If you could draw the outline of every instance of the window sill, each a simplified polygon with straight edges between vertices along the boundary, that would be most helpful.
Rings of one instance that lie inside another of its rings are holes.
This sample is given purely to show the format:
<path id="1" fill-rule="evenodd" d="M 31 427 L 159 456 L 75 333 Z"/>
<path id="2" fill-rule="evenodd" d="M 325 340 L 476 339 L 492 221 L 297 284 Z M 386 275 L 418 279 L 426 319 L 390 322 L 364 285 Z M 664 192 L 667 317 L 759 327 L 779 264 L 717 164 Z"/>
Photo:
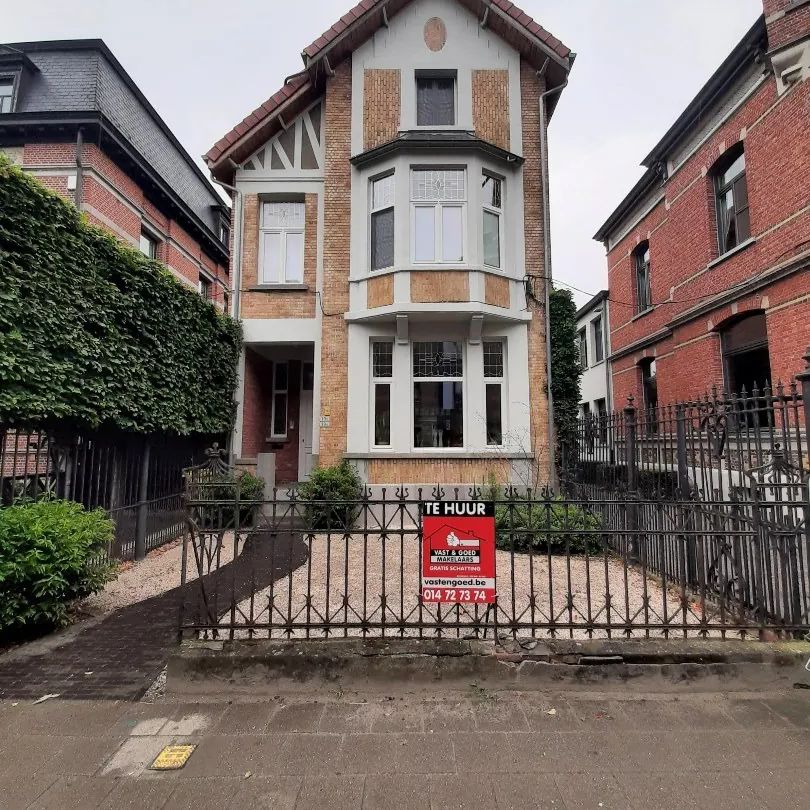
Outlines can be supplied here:
<path id="1" fill-rule="evenodd" d="M 756 237 L 750 237 L 725 253 L 724 253 L 707 264 L 707 270 L 719 265 L 739 253 L 743 251 L 757 242 Z"/>
<path id="2" fill-rule="evenodd" d="M 288 436 L 279 436 L 275 437 L 271 436 L 264 439 L 267 444 L 284 444 L 289 443 L 290 440 Z"/>
<path id="3" fill-rule="evenodd" d="M 655 307 L 648 307 L 648 308 L 638 313 L 631 318 L 631 323 L 642 318 L 653 312 L 655 309 Z"/>
<path id="4" fill-rule="evenodd" d="M 309 291 L 309 285 L 305 284 L 261 284 L 259 285 L 255 285 L 248 288 L 248 292 L 282 292 L 305 291 Z"/>

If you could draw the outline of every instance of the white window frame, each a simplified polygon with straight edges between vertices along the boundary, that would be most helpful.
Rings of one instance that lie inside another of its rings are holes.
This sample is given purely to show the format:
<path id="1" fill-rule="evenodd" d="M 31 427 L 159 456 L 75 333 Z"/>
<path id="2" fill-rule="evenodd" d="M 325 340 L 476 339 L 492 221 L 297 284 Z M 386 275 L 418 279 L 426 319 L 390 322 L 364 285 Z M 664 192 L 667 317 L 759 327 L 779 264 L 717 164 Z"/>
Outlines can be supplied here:
<path id="1" fill-rule="evenodd" d="M 198 275 L 198 291 L 203 299 L 214 303 L 215 297 L 215 280 L 206 274 L 201 272 Z M 204 283 L 208 283 L 211 293 L 210 297 L 203 294 L 203 287 Z"/>
<path id="2" fill-rule="evenodd" d="M 288 439 L 289 401 L 290 369 L 288 360 L 272 361 L 272 389 L 271 400 L 270 439 L 275 441 Z M 277 394 L 285 394 L 285 406 L 284 433 L 275 433 L 274 430 L 276 418 L 276 408 Z M 276 370 L 278 366 L 285 366 L 287 371 L 286 375 L 287 383 L 286 388 L 282 389 L 276 387 Z"/>
<path id="3" fill-rule="evenodd" d="M 393 416 L 394 412 L 393 401 L 394 359 L 394 342 L 392 338 L 375 338 L 370 341 L 369 358 L 370 367 L 369 374 L 371 382 L 370 389 L 370 434 L 369 439 L 371 447 L 375 449 L 389 449 L 393 446 L 392 439 L 394 427 Z M 390 421 L 389 432 L 389 443 L 380 445 L 376 441 L 376 388 L 377 384 L 389 386 L 389 417 Z M 386 344 L 392 347 L 392 363 L 391 376 L 386 377 L 374 375 L 374 344 Z"/>
<path id="4" fill-rule="evenodd" d="M 503 272 L 505 266 L 504 213 L 505 180 L 501 177 L 484 169 L 482 173 L 482 191 L 483 189 L 483 179 L 490 179 L 500 183 L 501 195 L 501 206 L 497 208 L 486 201 L 486 199 L 482 199 L 481 229 L 481 262 L 483 266 L 499 272 Z M 484 213 L 487 212 L 497 216 L 498 220 L 499 248 L 499 265 L 490 265 L 486 261 L 484 242 Z"/>
<path id="5" fill-rule="evenodd" d="M 507 347 L 505 338 L 482 339 L 482 367 L 481 371 L 484 382 L 484 392 L 483 409 L 484 419 L 485 441 L 488 448 L 501 448 L 505 446 L 508 428 L 507 423 L 507 403 L 506 399 L 507 383 Z M 499 444 L 490 443 L 486 434 L 486 423 L 487 419 L 486 406 L 487 402 L 486 395 L 486 386 L 496 384 L 500 386 L 501 426 L 501 440 Z M 500 344 L 502 352 L 502 374 L 498 376 L 485 376 L 485 370 L 486 357 L 485 352 L 488 343 Z"/>
<path id="6" fill-rule="evenodd" d="M 259 276 L 260 284 L 278 286 L 283 285 L 300 286 L 304 283 L 306 259 L 306 218 L 305 203 L 300 200 L 263 200 L 261 204 L 259 239 Z M 299 205 L 301 209 L 301 225 L 283 226 L 270 226 L 265 224 L 265 218 L 267 211 L 267 206 L 275 205 Z M 301 271 L 299 279 L 290 280 L 286 279 L 287 236 L 300 233 L 302 246 L 301 253 Z M 277 277 L 272 277 L 269 270 L 266 266 L 265 247 L 265 235 L 278 234 L 282 237 L 279 256 L 279 271 Z"/>
<path id="7" fill-rule="evenodd" d="M 411 212 L 411 257 L 413 265 L 426 266 L 438 265 L 447 266 L 465 266 L 468 262 L 468 243 L 467 211 L 469 196 L 467 167 L 425 166 L 412 166 L 410 172 L 410 187 L 409 191 Z M 446 171 L 461 171 L 464 179 L 464 199 L 456 199 L 416 200 L 414 192 L 414 174 L 427 171 L 437 172 Z M 444 242 L 443 235 L 443 212 L 445 208 L 456 208 L 461 210 L 461 258 L 448 260 L 442 258 Z M 417 260 L 416 241 L 416 209 L 434 209 L 434 246 L 433 259 L 425 259 Z"/>
<path id="8" fill-rule="evenodd" d="M 394 169 L 369 179 L 368 194 L 369 198 L 368 203 L 369 208 L 368 227 L 368 265 L 370 273 L 383 272 L 391 269 L 395 266 L 396 260 L 396 174 Z M 385 212 L 390 209 L 394 216 L 394 250 L 392 256 L 392 263 L 386 267 L 376 268 L 372 267 L 373 257 L 372 249 L 373 233 L 372 223 L 374 214 Z M 389 178 L 393 183 L 393 196 L 390 203 L 377 207 L 374 206 L 374 184 Z"/>
<path id="9" fill-rule="evenodd" d="M 468 388 L 466 383 L 468 356 L 466 340 L 456 338 L 439 338 L 431 337 L 411 340 L 409 355 L 410 394 L 410 446 L 414 452 L 445 453 L 451 454 L 461 452 L 467 449 L 469 424 L 468 415 Z M 460 383 L 462 387 L 462 443 L 460 447 L 421 447 L 415 445 L 415 384 L 422 382 L 445 382 Z M 414 373 L 414 351 L 416 343 L 437 343 L 448 342 L 457 343 L 461 345 L 462 373 L 461 377 L 417 377 Z"/>

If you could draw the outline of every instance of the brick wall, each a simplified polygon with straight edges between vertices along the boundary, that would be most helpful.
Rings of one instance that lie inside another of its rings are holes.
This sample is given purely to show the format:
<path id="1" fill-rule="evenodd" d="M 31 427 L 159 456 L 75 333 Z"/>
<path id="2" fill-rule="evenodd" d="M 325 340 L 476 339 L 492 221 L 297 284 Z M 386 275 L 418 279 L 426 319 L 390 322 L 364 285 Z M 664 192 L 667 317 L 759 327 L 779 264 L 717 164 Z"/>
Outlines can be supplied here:
<path id="1" fill-rule="evenodd" d="M 810 4 L 799 5 L 795 0 L 764 0 L 763 5 L 768 31 L 769 48 L 772 50 L 807 35 L 810 30 Z"/>
<path id="2" fill-rule="evenodd" d="M 369 279 L 367 283 L 367 304 L 368 308 L 373 308 L 391 305 L 394 300 L 394 276 L 391 274 Z"/>
<path id="3" fill-rule="evenodd" d="M 324 250 L 323 307 L 327 315 L 323 318 L 321 369 L 321 412 L 331 420 L 329 426 L 320 428 L 320 465 L 328 466 L 339 462 L 345 450 L 347 434 L 348 364 L 348 327 L 341 314 L 349 309 L 349 276 L 351 201 L 351 58 L 339 65 L 327 82 L 324 106 L 325 158 L 324 197 L 324 219 L 325 239 Z"/>
<path id="4" fill-rule="evenodd" d="M 369 149 L 396 138 L 399 129 L 401 113 L 401 86 L 400 71 L 396 69 L 365 69 L 364 74 L 364 149 Z"/>
<path id="5" fill-rule="evenodd" d="M 403 483 L 448 484 L 464 483 L 485 485 L 494 477 L 497 483 L 506 484 L 510 482 L 508 461 L 481 459 L 375 459 L 368 462 L 368 484 L 389 484 L 394 485 Z"/>
<path id="6" fill-rule="evenodd" d="M 437 303 L 468 302 L 470 297 L 469 286 L 469 274 L 465 271 L 414 271 L 410 272 L 411 301 L 417 303 Z"/>
<path id="7" fill-rule="evenodd" d="M 496 276 L 488 273 L 485 278 L 485 302 L 490 305 L 506 308 L 510 307 L 510 283 L 507 278 Z"/>
<path id="8" fill-rule="evenodd" d="M 506 150 L 510 149 L 509 112 L 509 75 L 507 70 L 492 69 L 494 70 L 472 70 L 472 95 L 473 123 L 477 136 Z"/>

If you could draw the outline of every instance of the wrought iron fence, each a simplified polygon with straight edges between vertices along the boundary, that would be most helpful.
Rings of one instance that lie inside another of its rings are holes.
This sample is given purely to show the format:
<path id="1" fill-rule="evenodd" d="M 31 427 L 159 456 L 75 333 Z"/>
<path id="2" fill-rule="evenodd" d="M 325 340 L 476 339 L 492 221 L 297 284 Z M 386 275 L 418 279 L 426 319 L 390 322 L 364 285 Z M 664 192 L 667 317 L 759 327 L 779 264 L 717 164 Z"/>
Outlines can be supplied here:
<path id="1" fill-rule="evenodd" d="M 183 470 L 201 459 L 212 437 L 141 436 L 117 433 L 76 433 L 0 426 L 0 507 L 43 497 L 57 497 L 75 501 L 88 508 L 104 508 L 115 523 L 115 539 L 108 552 L 108 557 L 120 559 L 140 558 L 150 550 L 181 536 L 185 530 L 185 511 L 182 503 L 183 485 Z"/>
<path id="2" fill-rule="evenodd" d="M 806 632 L 810 624 L 807 524 L 790 533 L 770 531 L 752 503 L 733 500 L 703 502 L 679 499 L 562 498 L 550 492 L 505 491 L 385 490 L 350 501 L 302 501 L 295 490 L 275 493 L 270 500 L 244 502 L 237 492 L 223 494 L 208 468 L 189 477 L 187 500 L 189 531 L 183 550 L 183 579 L 192 594 L 181 615 L 181 632 L 206 637 L 249 638 L 304 638 L 329 636 L 454 637 L 719 637 L 756 635 L 769 628 L 789 634 Z M 496 604 L 437 605 L 424 603 L 419 593 L 422 550 L 419 505 L 426 500 L 483 499 L 495 500 L 497 539 Z"/>

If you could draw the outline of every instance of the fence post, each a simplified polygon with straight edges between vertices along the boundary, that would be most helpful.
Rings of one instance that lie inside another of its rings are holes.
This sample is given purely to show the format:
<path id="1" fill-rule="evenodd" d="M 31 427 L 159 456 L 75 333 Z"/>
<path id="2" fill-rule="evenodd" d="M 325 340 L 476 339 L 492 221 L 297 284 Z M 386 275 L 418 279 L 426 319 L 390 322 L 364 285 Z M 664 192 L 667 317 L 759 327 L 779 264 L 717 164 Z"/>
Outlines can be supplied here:
<path id="1" fill-rule="evenodd" d="M 638 513 L 638 471 L 636 455 L 637 439 L 637 410 L 634 405 L 634 398 L 631 394 L 624 409 L 624 417 L 626 433 L 626 444 L 625 448 L 627 469 L 628 500 L 627 507 L 628 511 L 627 524 L 630 534 L 628 540 L 628 553 L 631 563 L 639 560 Z"/>
<path id="2" fill-rule="evenodd" d="M 680 497 L 684 499 L 688 498 L 690 493 L 690 488 L 688 476 L 687 450 L 686 443 L 686 424 L 685 407 L 683 403 L 676 403 L 676 443 L 678 486 Z"/>
<path id="3" fill-rule="evenodd" d="M 136 560 L 142 560 L 146 555 L 146 534 L 148 511 L 148 490 L 149 472 L 151 448 L 148 438 L 144 444 L 141 460 L 136 518 L 135 548 L 134 552 Z"/>

